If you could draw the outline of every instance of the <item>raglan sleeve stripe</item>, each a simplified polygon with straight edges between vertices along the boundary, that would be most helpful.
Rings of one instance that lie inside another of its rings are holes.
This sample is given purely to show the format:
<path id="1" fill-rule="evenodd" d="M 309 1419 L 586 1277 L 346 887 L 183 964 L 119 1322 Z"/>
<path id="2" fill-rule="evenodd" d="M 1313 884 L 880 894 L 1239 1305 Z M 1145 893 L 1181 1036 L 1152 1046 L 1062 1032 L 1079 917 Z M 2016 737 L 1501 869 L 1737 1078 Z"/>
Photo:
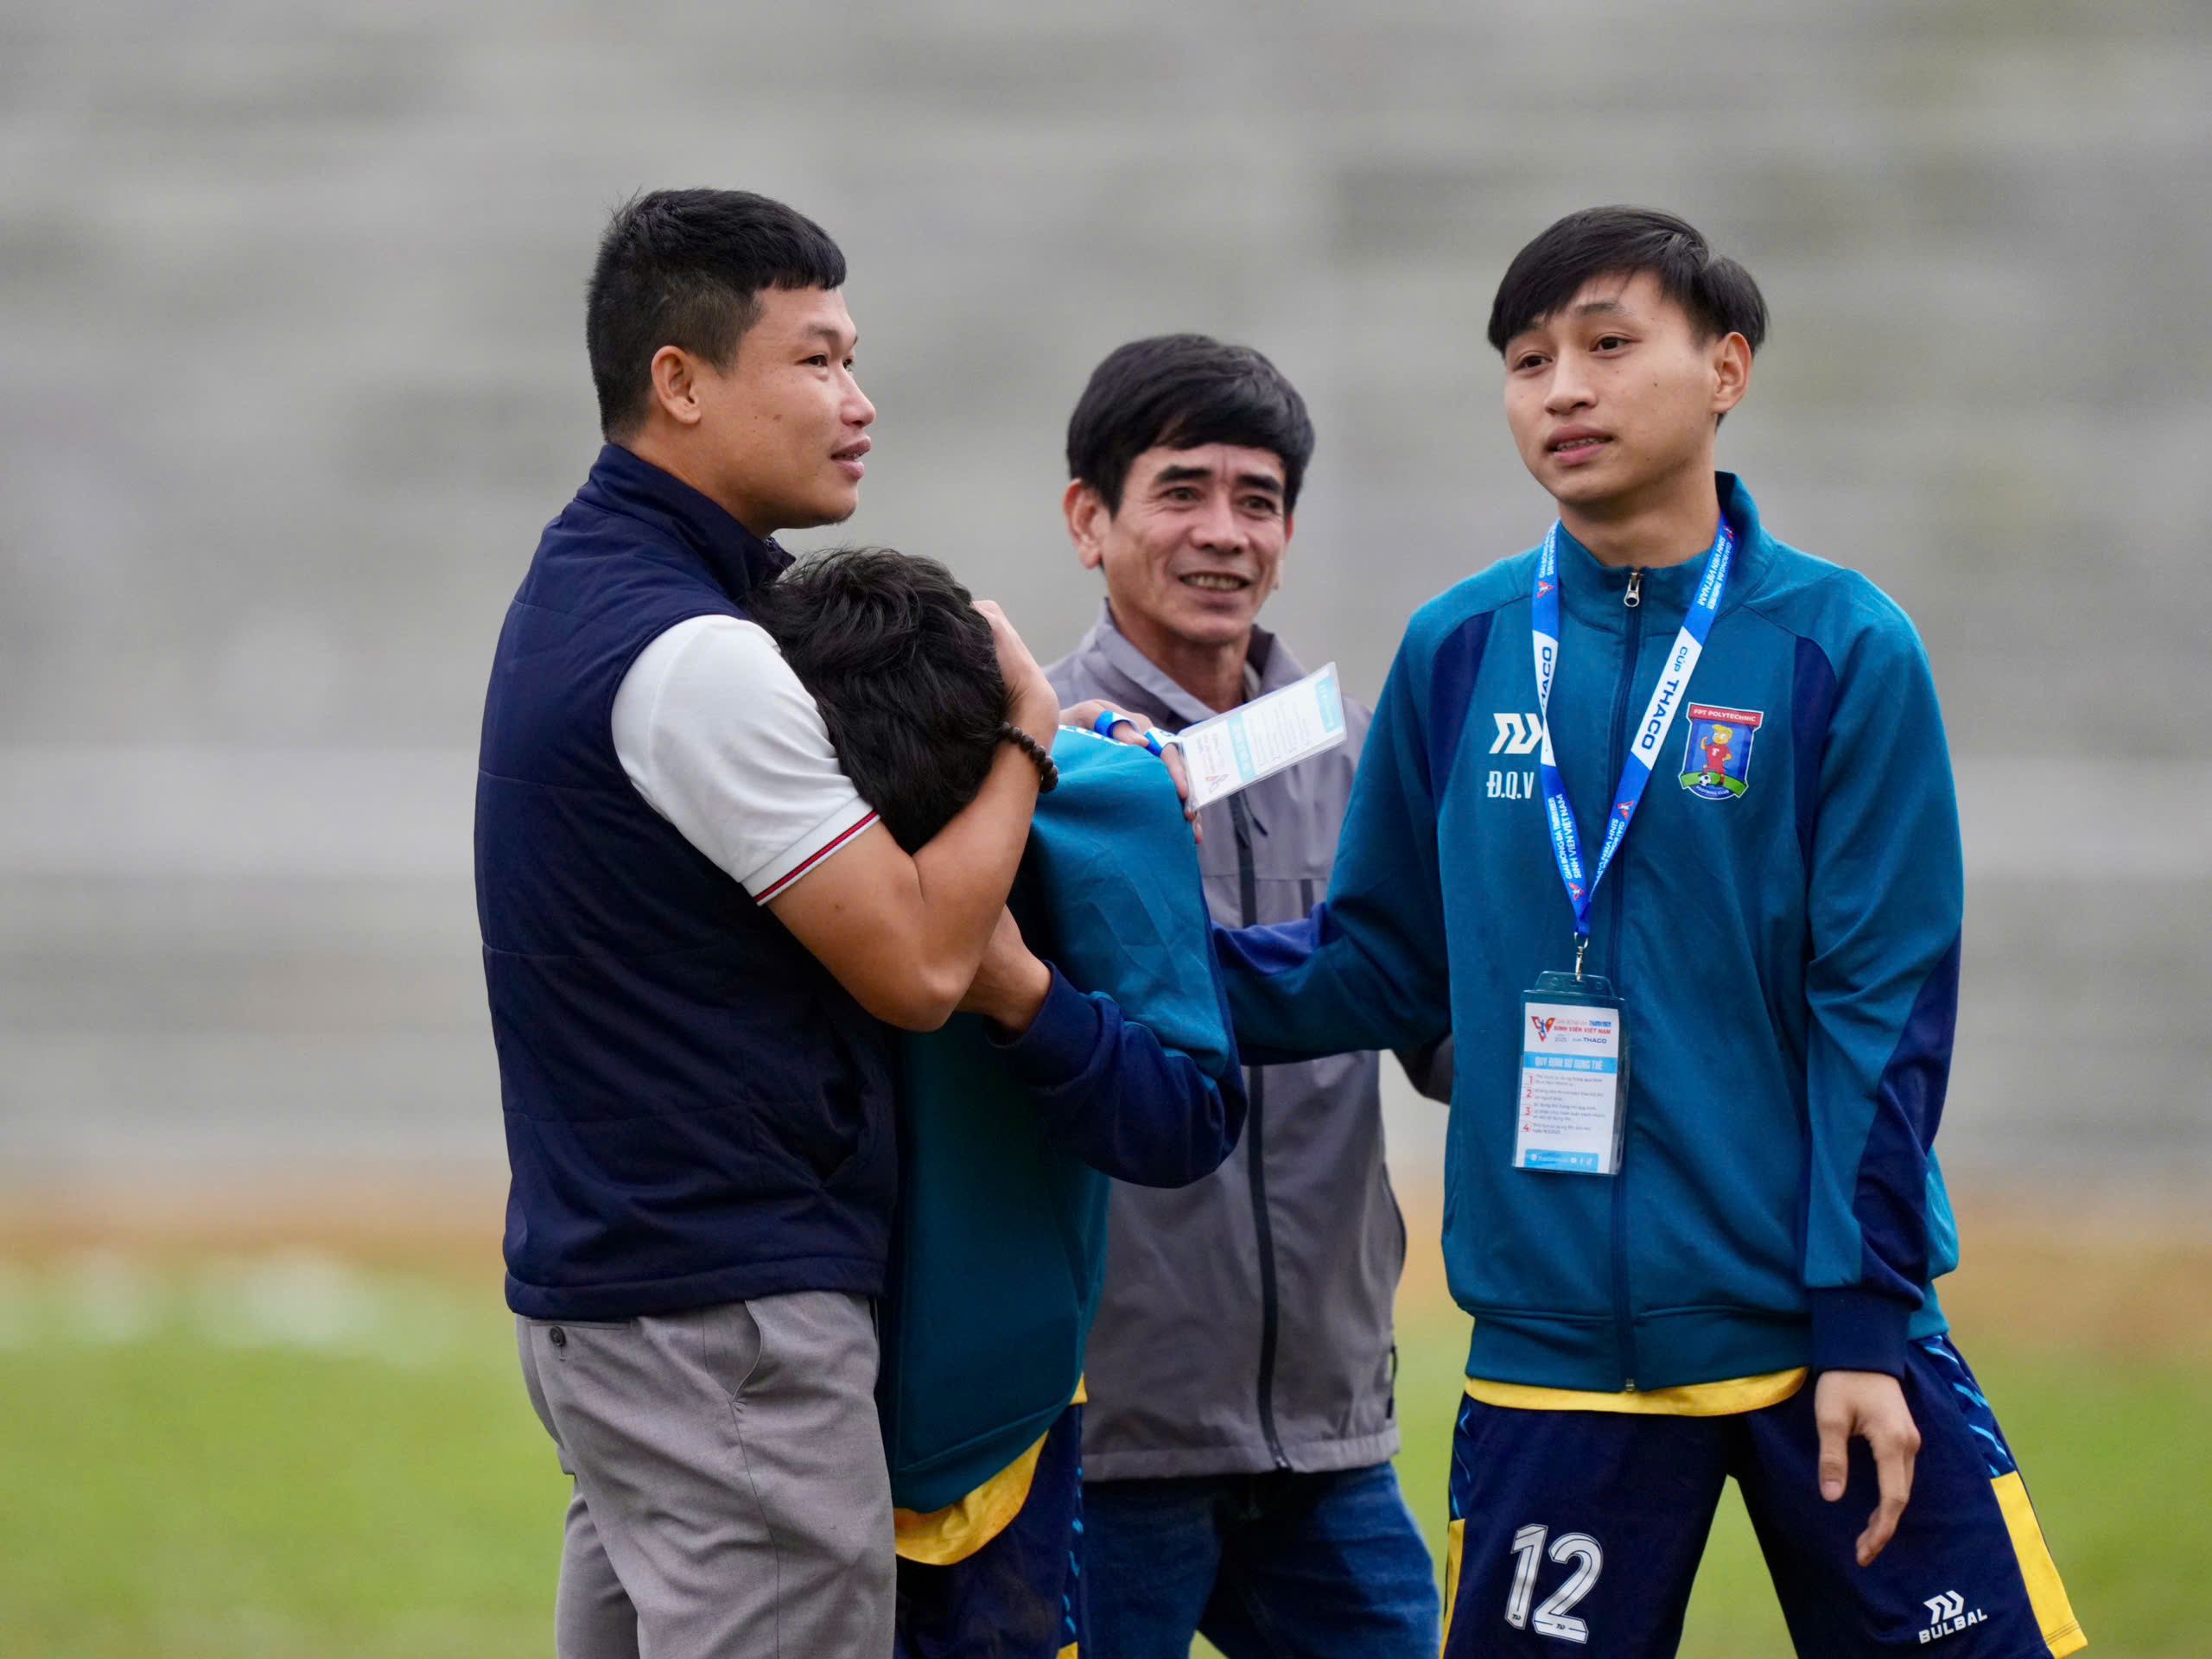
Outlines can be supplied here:
<path id="1" fill-rule="evenodd" d="M 1879 613 L 1843 646 L 1840 661 L 1799 659 L 1799 673 L 1833 674 L 1832 709 L 1816 753 L 1798 753 L 1799 766 L 1818 766 L 1817 803 L 1800 821 L 1808 858 L 1808 1207 L 1802 1274 L 1811 1310 L 1815 1368 L 1902 1372 L 1910 1318 L 1924 1303 L 1931 1267 L 1929 1196 L 1933 1146 L 1945 1102 L 1955 1026 L 1964 875 L 1954 784 L 1931 673 L 1910 624 L 1884 601 Z"/>

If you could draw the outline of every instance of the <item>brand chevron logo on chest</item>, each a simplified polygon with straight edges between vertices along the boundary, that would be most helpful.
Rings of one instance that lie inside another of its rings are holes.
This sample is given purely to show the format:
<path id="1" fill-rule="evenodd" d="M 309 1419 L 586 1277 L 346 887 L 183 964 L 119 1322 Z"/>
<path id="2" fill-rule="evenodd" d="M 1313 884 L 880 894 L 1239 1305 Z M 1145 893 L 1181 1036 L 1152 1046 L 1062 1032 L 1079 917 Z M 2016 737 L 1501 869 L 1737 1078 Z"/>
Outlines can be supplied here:
<path id="1" fill-rule="evenodd" d="M 1488 752 L 1491 754 L 1525 755 L 1540 749 L 1543 736 L 1543 722 L 1541 714 L 1506 711 L 1493 714 L 1497 733 Z"/>
<path id="2" fill-rule="evenodd" d="M 1492 715 L 1497 732 L 1487 753 L 1494 756 L 1533 756 L 1541 747 L 1545 730 L 1541 715 L 1534 712 L 1503 711 Z M 1538 772 L 1533 766 L 1522 768 L 1491 768 L 1487 774 L 1485 795 L 1489 799 L 1533 800 L 1539 797 Z"/>

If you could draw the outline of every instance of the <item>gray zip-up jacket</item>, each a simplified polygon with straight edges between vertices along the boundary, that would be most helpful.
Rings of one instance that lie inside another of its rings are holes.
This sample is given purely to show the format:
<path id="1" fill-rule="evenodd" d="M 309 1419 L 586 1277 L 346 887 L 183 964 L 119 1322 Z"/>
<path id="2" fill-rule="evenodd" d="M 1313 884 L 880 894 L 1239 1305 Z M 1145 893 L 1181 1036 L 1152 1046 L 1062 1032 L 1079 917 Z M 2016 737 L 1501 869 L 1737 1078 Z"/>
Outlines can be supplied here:
<path id="1" fill-rule="evenodd" d="M 1154 1478 L 1285 1470 L 1322 1471 L 1373 1465 L 1396 1452 L 1392 1304 L 1405 1253 L 1405 1230 L 1385 1169 L 1377 1055 L 1366 1053 L 1247 1070 L 1249 1109 L 1242 1144 L 1213 1174 L 1180 1189 L 1113 1186 L 1106 1287 L 1088 1344 L 1083 1460 L 1086 1479 Z M 1204 810 L 1200 857 L 1209 907 L 1228 926 L 1297 919 L 1325 895 L 1370 710 L 1345 699 L 1348 741 Z M 1174 683 L 1118 630 L 1109 607 L 1074 652 L 1046 671 L 1064 706 L 1093 697 L 1170 730 L 1214 713 Z M 1296 682 L 1306 671 L 1274 636 L 1254 630 L 1246 682 L 1262 692 Z M 1409 1056 L 1408 1069 L 1427 1092 L 1424 1061 Z"/>

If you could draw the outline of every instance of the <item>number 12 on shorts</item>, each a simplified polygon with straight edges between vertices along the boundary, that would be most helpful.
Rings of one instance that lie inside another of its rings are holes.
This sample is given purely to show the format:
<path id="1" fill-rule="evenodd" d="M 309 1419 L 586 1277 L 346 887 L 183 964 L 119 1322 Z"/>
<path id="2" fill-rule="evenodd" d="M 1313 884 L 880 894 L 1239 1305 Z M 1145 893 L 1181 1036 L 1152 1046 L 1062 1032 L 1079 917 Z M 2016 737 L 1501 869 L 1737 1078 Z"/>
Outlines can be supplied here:
<path id="1" fill-rule="evenodd" d="M 1541 1524 L 1520 1527 L 1510 1548 L 1517 1559 L 1504 1616 L 1507 1623 L 1516 1629 L 1532 1628 L 1540 1636 L 1577 1643 L 1589 1642 L 1587 1622 L 1571 1614 L 1571 1610 L 1591 1592 L 1602 1570 L 1602 1548 L 1593 1537 L 1580 1532 L 1563 1533 L 1545 1549 L 1549 1529 Z M 1531 1612 L 1540 1561 L 1547 1553 L 1555 1564 L 1575 1563 L 1573 1572 L 1546 1600 Z"/>

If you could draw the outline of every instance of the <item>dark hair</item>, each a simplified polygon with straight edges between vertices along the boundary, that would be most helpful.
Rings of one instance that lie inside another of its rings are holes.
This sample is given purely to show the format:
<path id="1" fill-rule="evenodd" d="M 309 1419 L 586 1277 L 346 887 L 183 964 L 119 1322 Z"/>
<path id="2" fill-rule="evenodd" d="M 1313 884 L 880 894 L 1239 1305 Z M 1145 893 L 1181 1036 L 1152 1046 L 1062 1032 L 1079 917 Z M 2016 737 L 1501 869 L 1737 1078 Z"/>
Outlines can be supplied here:
<path id="1" fill-rule="evenodd" d="M 1507 270 L 1496 294 L 1488 327 L 1488 341 L 1501 353 L 1512 338 L 1569 303 L 1586 283 L 1598 277 L 1652 272 L 1666 296 L 1687 312 L 1701 341 L 1732 333 L 1741 334 L 1755 353 L 1763 342 L 1769 321 L 1766 303 L 1751 274 L 1733 259 L 1715 256 L 1699 231 L 1676 215 L 1630 205 L 1586 209 L 1560 219 L 1521 250 Z"/>
<path id="2" fill-rule="evenodd" d="M 847 271 L 842 251 L 820 226 L 780 202 L 748 192 L 698 188 L 657 191 L 635 196 L 615 212 L 601 239 L 587 296 L 587 344 L 603 434 L 611 439 L 628 435 L 642 425 L 650 405 L 652 359 L 662 346 L 673 345 L 698 355 L 718 369 L 728 367 L 741 337 L 760 316 L 760 290 L 842 287 Z"/>
<path id="3" fill-rule="evenodd" d="M 1250 347 L 1224 344 L 1203 334 L 1179 334 L 1139 340 L 1115 349 L 1094 371 L 1070 419 L 1066 454 L 1071 477 L 1096 489 L 1110 512 L 1117 512 L 1130 467 L 1139 454 L 1157 446 L 1179 449 L 1220 442 L 1273 452 L 1283 464 L 1286 512 L 1294 506 L 1315 442 L 1306 405 L 1294 387 L 1265 356 Z"/>
<path id="4" fill-rule="evenodd" d="M 940 563 L 882 548 L 850 548 L 817 555 L 747 595 L 745 609 L 773 639 L 818 707 L 847 776 L 906 852 L 918 850 L 978 794 L 993 763 L 1010 703 L 989 623 L 973 607 L 971 595 Z"/>

